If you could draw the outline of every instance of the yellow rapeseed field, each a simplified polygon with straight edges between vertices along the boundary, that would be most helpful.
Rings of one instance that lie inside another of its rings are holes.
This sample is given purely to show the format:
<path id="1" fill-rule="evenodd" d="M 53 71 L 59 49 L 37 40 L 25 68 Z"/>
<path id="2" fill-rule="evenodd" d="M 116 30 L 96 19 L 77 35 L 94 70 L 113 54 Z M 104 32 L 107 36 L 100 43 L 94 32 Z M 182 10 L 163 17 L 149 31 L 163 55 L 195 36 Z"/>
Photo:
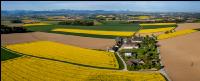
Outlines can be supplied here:
<path id="1" fill-rule="evenodd" d="M 197 31 L 198 30 L 188 29 L 186 30 L 182 30 L 171 33 L 166 34 L 162 34 L 158 35 L 158 38 L 159 40 L 164 39 L 170 38 L 178 36 L 187 34 L 192 33 Z"/>
<path id="2" fill-rule="evenodd" d="M 176 27 L 166 27 L 168 28 L 163 28 L 151 29 L 143 29 L 138 32 L 140 33 L 151 33 L 162 32 L 171 30 L 175 28 Z"/>
<path id="3" fill-rule="evenodd" d="M 152 17 L 148 16 L 140 16 L 137 18 L 142 19 L 148 19 Z"/>
<path id="4" fill-rule="evenodd" d="M 62 44 L 54 42 L 46 41 L 38 41 L 36 42 L 26 43 L 10 45 L 6 46 L 6 48 L 10 49 L 17 52 L 25 54 L 30 55 L 41 57 L 42 57 L 59 60 L 68 62 L 80 64 L 84 65 L 100 67 L 111 68 L 118 69 L 119 67 L 118 63 L 115 57 L 114 53 L 103 51 L 92 50 L 78 47 L 67 45 Z"/>
<path id="5" fill-rule="evenodd" d="M 32 26 L 45 25 L 51 25 L 47 23 L 34 23 L 32 24 L 25 24 L 22 26 Z"/>
<path id="6" fill-rule="evenodd" d="M 115 31 L 105 31 L 97 30 L 93 30 L 79 29 L 67 29 L 61 28 L 57 28 L 52 30 L 53 31 L 66 32 L 80 33 L 90 34 L 101 35 L 107 35 L 120 36 L 129 36 L 133 34 L 135 32 L 129 32 Z"/>
<path id="7" fill-rule="evenodd" d="M 148 23 L 146 24 L 140 24 L 141 26 L 145 26 L 158 25 L 176 25 L 176 23 Z"/>
<path id="8" fill-rule="evenodd" d="M 120 36 L 130 36 L 135 32 L 130 32 L 116 31 L 107 31 L 93 30 L 78 29 L 67 29 L 61 28 L 57 28 L 52 30 L 53 31 L 65 32 L 78 33 L 90 34 L 99 35 L 105 35 Z M 171 30 L 175 27 L 166 27 L 168 28 L 164 28 L 150 29 L 144 29 L 139 31 L 139 33 L 150 33 L 161 32 Z"/>
<path id="9" fill-rule="evenodd" d="M 60 62 L 49 60 L 32 57 L 25 56 L 14 60 L 9 60 L 1 62 L 1 80 L 4 81 L 165 81 L 165 80 L 160 73 L 156 72 L 131 72 L 115 70 L 96 69 L 96 68 L 85 67 L 71 64 Z M 99 60 L 101 59 L 96 59 Z"/>

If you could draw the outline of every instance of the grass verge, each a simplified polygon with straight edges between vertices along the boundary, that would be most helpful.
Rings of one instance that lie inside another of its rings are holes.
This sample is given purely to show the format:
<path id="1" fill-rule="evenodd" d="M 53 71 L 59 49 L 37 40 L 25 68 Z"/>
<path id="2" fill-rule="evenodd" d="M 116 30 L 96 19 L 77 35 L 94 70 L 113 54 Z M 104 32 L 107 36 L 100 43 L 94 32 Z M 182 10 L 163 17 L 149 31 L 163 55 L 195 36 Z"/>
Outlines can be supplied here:
<path id="1" fill-rule="evenodd" d="M 119 65 L 119 70 L 125 69 L 124 68 L 124 66 L 122 61 L 116 53 L 114 53 Z"/>
<path id="2" fill-rule="evenodd" d="M 6 50 L 4 47 L 1 47 L 1 61 L 3 61 L 15 58 L 22 56 L 23 55 L 21 55 L 14 53 L 11 52 Z"/>

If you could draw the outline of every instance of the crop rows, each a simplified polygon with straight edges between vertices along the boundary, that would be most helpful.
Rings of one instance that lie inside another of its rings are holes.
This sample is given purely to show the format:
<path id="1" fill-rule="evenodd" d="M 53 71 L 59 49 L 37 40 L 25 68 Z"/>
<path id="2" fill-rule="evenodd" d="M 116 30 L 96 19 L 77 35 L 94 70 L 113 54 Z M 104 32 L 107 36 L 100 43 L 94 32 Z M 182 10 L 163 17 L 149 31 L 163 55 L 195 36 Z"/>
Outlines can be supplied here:
<path id="1" fill-rule="evenodd" d="M 4 81 L 94 81 L 92 80 L 99 81 L 165 81 L 164 77 L 159 73 L 155 72 L 128 72 L 113 70 L 104 70 L 86 67 L 79 66 L 71 64 L 60 62 L 43 59 L 32 57 L 25 56 L 25 57 L 20 58 L 13 60 L 9 60 L 2 62 L 1 67 L 1 80 Z"/>
<path id="2" fill-rule="evenodd" d="M 114 53 L 102 51 L 92 50 L 78 47 L 67 45 L 62 44 L 54 42 L 46 41 L 38 41 L 36 42 L 26 43 L 11 45 L 6 46 L 6 48 L 7 48 L 14 51 L 25 54 L 30 55 L 41 57 L 42 57 L 59 60 L 60 61 L 64 61 L 79 64 L 90 66 L 101 67 L 107 68 L 111 68 L 118 69 L 119 67 L 118 63 L 115 57 Z"/>

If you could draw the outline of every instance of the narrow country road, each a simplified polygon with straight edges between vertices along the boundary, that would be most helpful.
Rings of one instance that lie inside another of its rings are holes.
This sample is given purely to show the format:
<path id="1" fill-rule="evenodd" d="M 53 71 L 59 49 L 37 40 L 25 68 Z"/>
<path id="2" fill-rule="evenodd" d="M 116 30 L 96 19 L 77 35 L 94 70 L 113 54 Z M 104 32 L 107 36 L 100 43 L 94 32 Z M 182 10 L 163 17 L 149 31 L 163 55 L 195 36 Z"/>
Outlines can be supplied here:
<path id="1" fill-rule="evenodd" d="M 164 68 L 163 68 L 159 70 L 160 73 L 164 75 L 167 80 L 168 81 L 172 81 L 169 77 Z"/>
<path id="2" fill-rule="evenodd" d="M 124 71 L 128 71 L 127 68 L 127 66 L 125 62 L 121 56 L 120 56 L 118 52 L 116 52 L 116 53 L 123 63 L 124 67 L 123 71 L 124 69 Z"/>

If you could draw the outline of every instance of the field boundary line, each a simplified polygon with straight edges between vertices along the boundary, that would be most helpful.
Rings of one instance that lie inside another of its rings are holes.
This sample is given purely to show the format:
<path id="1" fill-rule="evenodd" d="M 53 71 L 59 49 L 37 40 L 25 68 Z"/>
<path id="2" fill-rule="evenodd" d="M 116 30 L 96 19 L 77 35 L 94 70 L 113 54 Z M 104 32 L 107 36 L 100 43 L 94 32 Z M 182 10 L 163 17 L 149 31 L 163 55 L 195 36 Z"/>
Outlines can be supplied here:
<path id="1" fill-rule="evenodd" d="M 33 57 L 43 59 L 55 61 L 60 62 L 67 63 L 80 66 L 88 67 L 100 69 L 106 69 L 109 70 L 107 69 L 114 70 L 118 70 L 120 69 L 113 68 L 101 67 L 88 65 L 76 63 L 65 61 L 54 59 L 43 57 L 31 55 L 21 53 L 8 49 L 4 47 L 2 48 L 6 50 L 7 50 L 7 51 L 21 55 Z"/>

